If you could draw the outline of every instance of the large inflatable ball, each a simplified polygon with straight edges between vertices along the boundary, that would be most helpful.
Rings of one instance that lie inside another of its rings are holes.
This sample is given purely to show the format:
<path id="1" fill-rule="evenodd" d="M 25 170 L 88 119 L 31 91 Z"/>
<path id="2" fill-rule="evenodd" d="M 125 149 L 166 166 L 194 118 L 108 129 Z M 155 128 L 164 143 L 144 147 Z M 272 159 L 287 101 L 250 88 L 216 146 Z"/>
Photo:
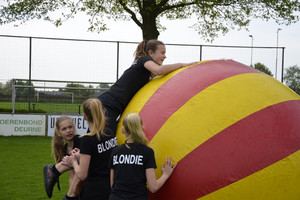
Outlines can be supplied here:
<path id="1" fill-rule="evenodd" d="M 191 66 L 177 70 L 167 75 L 152 80 L 142 88 L 133 98 L 123 114 L 121 120 L 127 113 L 136 112 L 142 117 L 146 134 L 149 140 L 149 146 L 154 148 L 157 166 L 156 173 L 158 178 L 161 174 L 161 165 L 164 161 L 166 156 L 172 156 L 177 164 L 173 173 L 164 186 L 155 194 L 149 193 L 149 199 L 156 200 L 252 200 L 287 200 L 300 199 L 300 97 L 280 82 L 270 76 L 237 62 L 230 60 L 214 60 L 201 62 Z M 125 138 L 120 129 L 123 124 L 119 123 L 117 132 L 118 142 L 124 144 Z"/>

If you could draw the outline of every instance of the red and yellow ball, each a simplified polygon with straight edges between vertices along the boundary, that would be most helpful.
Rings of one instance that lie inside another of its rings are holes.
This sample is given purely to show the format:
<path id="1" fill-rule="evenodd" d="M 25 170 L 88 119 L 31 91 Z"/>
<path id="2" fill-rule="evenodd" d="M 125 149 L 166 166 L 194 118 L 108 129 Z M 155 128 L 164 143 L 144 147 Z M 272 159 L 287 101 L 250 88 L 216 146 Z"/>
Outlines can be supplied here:
<path id="1" fill-rule="evenodd" d="M 146 134 L 149 140 L 149 146 L 154 149 L 158 168 L 156 169 L 157 177 L 161 175 L 161 165 L 164 161 L 166 156 L 172 156 L 178 164 L 172 175 L 165 185 L 156 194 L 150 194 L 150 199 L 178 200 L 211 199 L 233 200 L 300 199 L 300 96 L 272 77 L 240 63 L 230 60 L 214 60 L 201 62 L 191 66 L 177 70 L 165 76 L 153 79 L 138 92 L 131 101 L 122 115 L 121 120 L 127 113 L 136 112 L 142 117 Z M 121 133 L 121 122 L 117 131 L 118 143 L 124 143 L 125 137 Z"/>

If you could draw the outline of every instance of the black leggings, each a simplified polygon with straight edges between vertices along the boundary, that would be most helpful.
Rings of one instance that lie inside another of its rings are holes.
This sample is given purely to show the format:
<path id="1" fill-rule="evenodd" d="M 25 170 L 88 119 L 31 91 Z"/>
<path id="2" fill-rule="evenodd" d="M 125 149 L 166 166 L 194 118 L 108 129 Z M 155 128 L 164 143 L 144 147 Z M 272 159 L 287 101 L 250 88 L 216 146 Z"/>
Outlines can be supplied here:
<path id="1" fill-rule="evenodd" d="M 106 92 L 97 97 L 102 103 L 105 110 L 105 114 L 107 119 L 106 124 L 106 128 L 110 130 L 116 136 L 117 120 L 122 113 L 124 109 L 122 105 L 109 93 Z"/>

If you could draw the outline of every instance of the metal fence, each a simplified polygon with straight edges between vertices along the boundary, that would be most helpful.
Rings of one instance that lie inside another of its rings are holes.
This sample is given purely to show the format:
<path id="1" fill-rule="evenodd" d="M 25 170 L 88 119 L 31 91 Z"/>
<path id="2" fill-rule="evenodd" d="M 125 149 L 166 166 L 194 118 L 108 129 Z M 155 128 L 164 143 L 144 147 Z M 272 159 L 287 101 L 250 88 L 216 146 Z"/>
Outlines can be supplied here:
<path id="1" fill-rule="evenodd" d="M 134 58 L 133 54 L 138 43 L 136 42 L 112 41 L 91 40 L 33 37 L 29 37 L 5 35 L 0 35 L 0 83 L 4 86 L 9 80 L 16 79 L 27 79 L 29 83 L 33 80 L 51 80 L 49 81 L 41 82 L 34 86 L 47 88 L 65 87 L 65 82 L 78 82 L 113 83 L 131 64 Z M 166 44 L 167 56 L 163 64 L 220 59 L 232 59 L 247 65 L 254 64 L 260 62 L 269 68 L 276 79 L 282 82 L 284 65 L 284 47 L 233 46 L 210 45 L 192 44 Z"/>

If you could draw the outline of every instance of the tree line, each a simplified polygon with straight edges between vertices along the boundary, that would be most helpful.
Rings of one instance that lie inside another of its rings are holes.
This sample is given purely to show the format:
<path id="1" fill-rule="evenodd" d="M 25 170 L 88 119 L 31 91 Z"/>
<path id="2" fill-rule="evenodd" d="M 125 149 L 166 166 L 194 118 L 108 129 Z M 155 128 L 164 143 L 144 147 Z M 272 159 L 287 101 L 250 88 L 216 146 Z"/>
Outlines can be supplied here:
<path id="1" fill-rule="evenodd" d="M 95 87 L 92 85 L 85 86 L 85 85 L 77 83 L 69 83 L 64 87 L 69 88 L 73 88 L 71 89 L 59 89 L 58 92 L 67 94 L 68 93 L 73 93 L 75 97 L 76 96 L 82 96 L 89 97 L 94 95 L 100 91 L 91 89 L 95 88 L 103 89 L 107 89 L 112 85 L 105 83 L 101 83 L 97 86 Z M 285 69 L 283 77 L 284 84 L 294 91 L 295 92 L 300 95 L 300 68 L 298 65 L 294 65 L 289 67 Z M 10 80 L 5 83 L 6 84 L 0 83 L 0 94 L 3 95 L 11 95 L 12 93 L 12 88 L 13 80 Z M 273 76 L 273 75 L 270 69 L 262 63 L 258 62 L 252 66 L 249 66 L 271 76 Z M 23 87 L 25 88 L 16 88 L 16 94 L 19 95 L 28 96 L 29 94 L 29 88 Z M 18 80 L 20 81 L 16 81 L 15 85 L 29 86 L 29 81 L 22 81 Z M 36 95 L 36 91 L 37 92 L 35 88 L 31 88 L 30 92 L 32 97 Z M 75 89 L 77 88 L 87 88 L 85 89 Z M 31 82 L 31 86 L 35 86 L 32 84 Z"/>
<path id="2" fill-rule="evenodd" d="M 57 91 L 47 91 L 44 93 L 57 92 L 62 94 L 65 93 L 73 93 L 75 97 L 76 96 L 84 96 L 88 97 L 93 95 L 100 91 L 101 90 L 104 90 L 110 87 L 110 84 L 106 83 L 101 83 L 97 86 L 95 87 L 92 85 L 85 86 L 85 85 L 77 83 L 69 83 L 64 86 L 67 88 L 73 88 L 71 89 L 60 89 Z M 5 95 L 11 95 L 12 93 L 12 88 L 14 80 L 10 80 L 5 83 L 0 83 L 0 94 Z M 25 96 L 29 96 L 29 88 L 23 87 L 22 88 L 16 87 L 15 91 L 16 95 L 21 96 L 19 95 Z M 17 80 L 14 85 L 25 86 L 29 86 L 29 82 L 30 81 Z M 34 88 L 30 88 L 30 93 L 32 97 L 36 95 L 37 94 L 37 90 L 33 87 Z M 35 86 L 31 82 L 30 86 Z M 75 89 L 77 88 L 86 88 L 84 89 Z M 92 89 L 97 89 L 97 88 L 100 90 L 94 90 Z"/>

